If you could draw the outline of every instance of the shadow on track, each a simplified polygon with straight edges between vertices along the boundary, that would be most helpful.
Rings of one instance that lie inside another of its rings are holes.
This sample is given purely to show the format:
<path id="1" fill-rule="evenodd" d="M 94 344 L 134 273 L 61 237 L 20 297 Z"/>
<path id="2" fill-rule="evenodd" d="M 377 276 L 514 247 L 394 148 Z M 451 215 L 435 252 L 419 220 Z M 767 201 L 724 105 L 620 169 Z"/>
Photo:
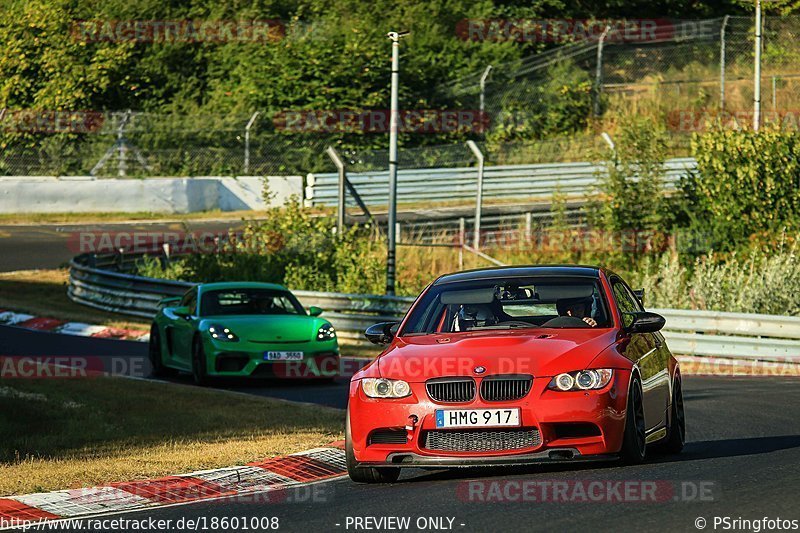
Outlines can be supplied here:
<path id="1" fill-rule="evenodd" d="M 777 451 L 796 448 L 800 448 L 800 435 L 786 435 L 784 436 L 761 437 L 692 442 L 686 444 L 683 453 L 676 455 L 667 455 L 651 451 L 644 465 L 665 463 L 680 462 L 771 453 Z M 449 470 L 427 471 L 414 469 L 403 475 L 399 483 L 409 483 L 431 481 L 502 477 L 568 472 L 586 472 L 624 466 L 619 461 L 608 461 L 544 464 L 514 467 L 477 467 Z"/>

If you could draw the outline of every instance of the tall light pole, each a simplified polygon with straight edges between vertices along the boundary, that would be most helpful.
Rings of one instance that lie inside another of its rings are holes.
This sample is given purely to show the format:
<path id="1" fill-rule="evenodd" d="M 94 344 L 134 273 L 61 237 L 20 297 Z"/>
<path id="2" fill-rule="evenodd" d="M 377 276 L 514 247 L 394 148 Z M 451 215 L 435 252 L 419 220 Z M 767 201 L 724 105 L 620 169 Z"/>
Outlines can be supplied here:
<path id="1" fill-rule="evenodd" d="M 396 218 L 397 190 L 397 167 L 399 107 L 399 43 L 401 38 L 409 32 L 390 32 L 386 35 L 392 40 L 391 90 L 390 109 L 389 168 L 389 199 L 387 227 L 388 242 L 387 247 L 387 262 L 386 295 L 395 295 L 396 244 Z"/>
<path id="2" fill-rule="evenodd" d="M 758 131 L 760 125 L 761 103 L 761 73 L 762 23 L 761 0 L 756 0 L 755 23 L 755 55 L 754 78 L 754 106 L 753 127 L 754 131 Z"/>

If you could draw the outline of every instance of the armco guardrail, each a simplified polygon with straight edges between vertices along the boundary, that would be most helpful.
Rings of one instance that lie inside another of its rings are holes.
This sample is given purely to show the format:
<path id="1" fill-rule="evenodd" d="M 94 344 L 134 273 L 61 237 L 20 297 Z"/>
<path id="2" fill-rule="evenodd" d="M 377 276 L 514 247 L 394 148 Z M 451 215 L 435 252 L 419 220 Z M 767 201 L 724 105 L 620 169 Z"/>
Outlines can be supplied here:
<path id="1" fill-rule="evenodd" d="M 673 352 L 685 355 L 711 356 L 800 363 L 800 317 L 789 317 L 766 315 L 666 309 L 652 309 L 667 319 L 664 334 Z M 193 283 L 147 278 L 91 266 L 91 255 L 77 256 L 71 263 L 69 297 L 75 302 L 105 310 L 145 318 L 152 318 L 157 312 L 161 298 L 183 294 Z M 369 325 L 381 321 L 399 320 L 413 302 L 413 298 L 303 291 L 293 291 L 306 307 L 314 305 L 325 310 L 324 316 L 338 329 L 340 338 L 349 342 L 365 342 L 363 332 Z M 98 264 L 115 265 L 114 261 L 97 261 Z"/>
<path id="2" fill-rule="evenodd" d="M 550 199 L 555 189 L 568 196 L 584 195 L 597 184 L 598 177 L 604 170 L 604 166 L 586 162 L 582 163 L 556 163 L 546 164 L 485 166 L 483 199 L 511 198 Z M 437 197 L 443 200 L 471 200 L 475 198 L 477 182 L 477 168 L 463 167 L 403 170 L 398 171 L 398 201 L 402 203 L 424 201 L 428 202 Z M 348 173 L 348 178 L 366 205 L 385 205 L 388 200 L 388 171 Z M 321 173 L 307 175 L 306 199 L 309 204 L 315 206 L 329 206 L 338 204 L 338 173 Z M 676 158 L 665 162 L 666 177 L 664 187 L 672 189 L 679 178 L 697 167 L 693 158 Z"/>

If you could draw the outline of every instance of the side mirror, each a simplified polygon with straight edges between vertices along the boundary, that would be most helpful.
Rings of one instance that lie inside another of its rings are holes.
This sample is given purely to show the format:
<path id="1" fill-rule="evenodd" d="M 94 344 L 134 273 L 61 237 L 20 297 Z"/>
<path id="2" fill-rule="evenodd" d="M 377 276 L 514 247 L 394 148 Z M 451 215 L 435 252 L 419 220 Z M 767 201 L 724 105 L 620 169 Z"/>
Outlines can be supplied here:
<path id="1" fill-rule="evenodd" d="M 176 304 L 180 302 L 181 298 L 180 296 L 176 296 L 172 297 L 168 297 L 164 298 L 159 301 L 159 305 L 162 307 L 168 307 L 172 305 Z"/>
<path id="2" fill-rule="evenodd" d="M 637 312 L 635 313 L 625 313 L 623 317 L 625 324 L 625 330 L 630 333 L 652 333 L 661 330 L 665 324 L 665 317 L 651 312 Z"/>
<path id="3" fill-rule="evenodd" d="M 639 301 L 641 305 L 644 305 L 644 300 L 645 290 L 643 287 L 642 289 L 634 290 L 633 292 L 635 296 Z"/>
<path id="4" fill-rule="evenodd" d="M 173 314 L 182 318 L 186 318 L 190 317 L 192 313 L 190 308 L 185 306 L 180 306 L 182 307 L 176 307 L 172 309 Z"/>
<path id="5" fill-rule="evenodd" d="M 370 326 L 365 332 L 365 336 L 372 344 L 385 345 L 390 343 L 394 337 L 396 332 L 396 327 L 400 324 L 397 322 L 383 322 Z"/>
<path id="6" fill-rule="evenodd" d="M 319 307 L 315 306 L 311 306 L 308 308 L 308 312 L 310 316 L 318 316 L 322 314 L 323 313 L 323 309 Z"/>

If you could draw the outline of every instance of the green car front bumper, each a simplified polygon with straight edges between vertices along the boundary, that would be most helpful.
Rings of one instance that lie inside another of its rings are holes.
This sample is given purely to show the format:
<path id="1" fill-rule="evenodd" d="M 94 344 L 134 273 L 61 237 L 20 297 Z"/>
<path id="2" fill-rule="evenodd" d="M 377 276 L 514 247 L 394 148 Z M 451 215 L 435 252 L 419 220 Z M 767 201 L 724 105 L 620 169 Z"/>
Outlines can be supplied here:
<path id="1" fill-rule="evenodd" d="M 306 379 L 328 379 L 336 377 L 340 374 L 340 360 L 338 344 L 336 339 L 321 341 L 314 340 L 306 342 L 271 344 L 249 342 L 245 341 L 231 342 L 219 341 L 206 337 L 204 341 L 204 352 L 206 359 L 206 367 L 208 376 L 227 377 L 285 378 Z M 292 360 L 272 360 L 267 356 L 271 352 L 295 355 L 302 352 L 302 359 Z"/>

